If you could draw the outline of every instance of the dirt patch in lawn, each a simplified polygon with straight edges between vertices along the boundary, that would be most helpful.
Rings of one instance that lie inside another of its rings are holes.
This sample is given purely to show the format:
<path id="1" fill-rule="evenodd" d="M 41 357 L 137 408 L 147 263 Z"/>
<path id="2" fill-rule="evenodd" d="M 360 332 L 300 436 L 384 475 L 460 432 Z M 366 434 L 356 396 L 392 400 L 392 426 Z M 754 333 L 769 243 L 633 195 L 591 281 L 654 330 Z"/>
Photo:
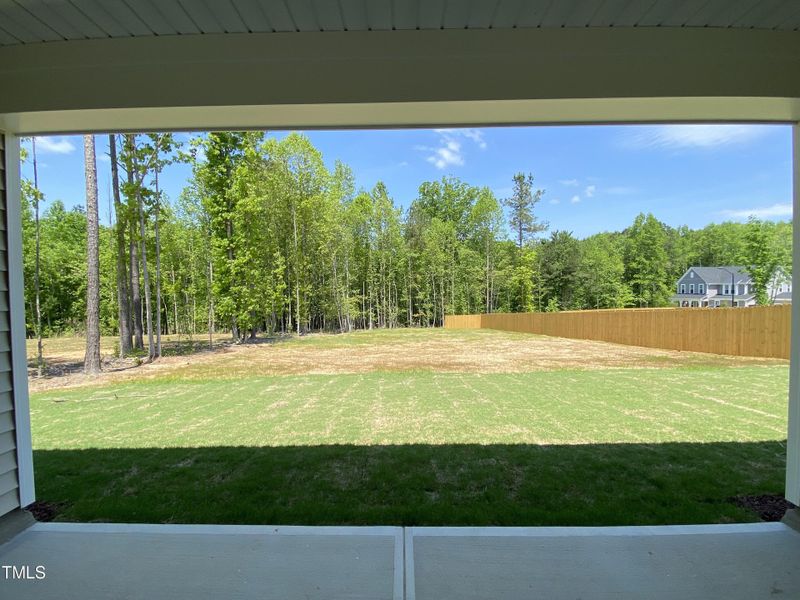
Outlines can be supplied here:
<path id="1" fill-rule="evenodd" d="M 176 378 L 185 379 L 231 379 L 254 376 L 363 373 L 377 371 L 429 371 L 445 373 L 518 373 L 567 369 L 660 368 L 687 366 L 731 366 L 787 364 L 780 360 L 734 357 L 627 346 L 600 342 L 494 331 L 396 330 L 342 334 L 314 334 L 296 338 L 290 337 L 263 339 L 257 342 L 237 345 L 221 344 L 215 350 L 165 357 L 153 363 L 131 368 L 129 363 L 109 362 L 105 373 L 98 378 L 88 378 L 78 371 L 30 382 L 33 391 L 136 379 Z"/>

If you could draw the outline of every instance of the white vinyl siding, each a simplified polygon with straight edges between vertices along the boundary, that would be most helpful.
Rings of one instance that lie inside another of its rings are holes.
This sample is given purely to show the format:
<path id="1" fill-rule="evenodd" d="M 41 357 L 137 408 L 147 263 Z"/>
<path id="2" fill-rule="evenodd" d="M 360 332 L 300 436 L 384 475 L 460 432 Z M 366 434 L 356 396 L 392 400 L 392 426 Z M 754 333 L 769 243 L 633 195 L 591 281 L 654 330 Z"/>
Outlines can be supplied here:
<path id="1" fill-rule="evenodd" d="M 7 242 L 6 194 L 7 190 L 5 168 L 5 137 L 0 133 L 0 516 L 20 506 L 18 466 L 16 451 L 16 437 L 14 407 L 12 389 L 9 306 Z"/>

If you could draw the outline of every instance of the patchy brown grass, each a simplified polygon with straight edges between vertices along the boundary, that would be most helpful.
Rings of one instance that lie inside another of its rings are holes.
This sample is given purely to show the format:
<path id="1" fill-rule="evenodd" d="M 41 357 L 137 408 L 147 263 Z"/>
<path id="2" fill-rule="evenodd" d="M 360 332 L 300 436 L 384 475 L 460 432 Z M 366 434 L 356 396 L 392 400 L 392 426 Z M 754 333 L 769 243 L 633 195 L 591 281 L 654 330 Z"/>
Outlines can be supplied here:
<path id="1" fill-rule="evenodd" d="M 31 339 L 26 340 L 26 346 L 30 391 L 39 391 L 48 389 L 101 382 L 113 381 L 115 376 L 124 371 L 138 371 L 140 367 L 149 366 L 144 364 L 144 352 L 122 359 L 117 358 L 118 346 L 116 336 L 102 336 L 101 344 L 102 375 L 98 378 L 88 378 L 82 374 L 85 349 L 85 337 L 63 337 L 45 338 L 43 342 L 44 374 L 42 378 L 37 378 L 37 340 Z M 176 358 L 204 353 L 223 348 L 231 343 L 230 334 L 214 334 L 211 347 L 207 336 L 195 336 L 191 339 L 186 336 L 166 335 L 162 337 L 163 361 L 172 362 Z"/>
<path id="2" fill-rule="evenodd" d="M 172 378 L 181 380 L 236 379 L 244 377 L 275 375 L 352 374 L 380 371 L 415 371 L 445 373 L 519 373 L 568 369 L 590 370 L 628 368 L 659 368 L 787 364 L 783 360 L 724 356 L 636 347 L 600 342 L 486 330 L 403 329 L 341 334 L 315 334 L 299 337 L 289 336 L 258 340 L 254 343 L 231 345 L 223 335 L 216 337 L 214 350 L 210 352 L 202 338 L 195 338 L 196 346 L 189 347 L 174 339 L 166 339 L 166 347 L 176 351 L 152 364 L 138 365 L 136 359 L 123 361 L 109 358 L 114 346 L 114 338 L 104 338 L 102 346 L 105 357 L 104 372 L 99 378 L 88 378 L 80 372 L 84 341 L 77 338 L 59 338 L 45 341 L 45 354 L 50 374 L 42 380 L 32 379 L 31 386 L 33 391 L 122 381 Z M 56 365 L 68 365 L 62 372 L 54 371 Z M 35 356 L 35 343 L 28 348 Z"/>

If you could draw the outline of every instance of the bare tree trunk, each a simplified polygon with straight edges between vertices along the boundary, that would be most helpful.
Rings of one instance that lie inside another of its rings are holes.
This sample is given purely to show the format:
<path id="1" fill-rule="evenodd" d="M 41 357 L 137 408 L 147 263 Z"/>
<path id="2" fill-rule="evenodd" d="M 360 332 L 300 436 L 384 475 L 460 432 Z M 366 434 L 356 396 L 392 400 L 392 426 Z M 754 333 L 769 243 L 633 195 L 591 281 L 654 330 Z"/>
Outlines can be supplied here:
<path id="1" fill-rule="evenodd" d="M 136 242 L 135 227 L 135 222 L 132 211 L 129 211 L 131 215 L 130 222 L 129 245 L 130 271 L 130 284 L 133 314 L 134 336 L 134 347 L 139 350 L 143 350 L 143 334 L 142 311 L 138 251 Z M 127 181 L 129 189 L 133 188 L 134 178 L 134 167 L 133 160 L 129 159 L 127 167 Z M 131 156 L 135 150 L 133 135 L 127 134 L 125 137 L 125 142 L 128 149 L 129 156 Z"/>
<path id="2" fill-rule="evenodd" d="M 84 372 L 89 375 L 99 375 L 101 363 L 100 346 L 99 311 L 100 299 L 99 276 L 99 226 L 97 176 L 95 154 L 95 144 L 93 135 L 86 135 L 84 139 L 87 227 L 87 299 L 86 348 L 84 364 Z"/>
<path id="3" fill-rule="evenodd" d="M 232 244 L 233 230 L 233 226 L 231 218 L 229 217 L 226 220 L 227 252 L 228 263 L 227 267 L 230 271 L 233 265 L 234 255 Z M 240 335 L 237 317 L 235 314 L 231 318 L 231 330 L 233 339 L 237 344 L 240 340 Z M 229 216 L 231 211 L 230 200 L 227 205 Z M 230 172 L 228 172 L 228 176 L 230 177 Z"/>
<path id="4" fill-rule="evenodd" d="M 140 285 L 139 265 L 138 250 L 137 245 L 132 236 L 129 242 L 130 272 L 131 292 L 133 313 L 134 333 L 134 348 L 139 350 L 143 349 L 143 336 L 142 309 Z M 133 223 L 131 223 L 131 234 L 133 234 Z"/>
<path id="5" fill-rule="evenodd" d="M 350 281 L 349 258 L 349 249 L 345 257 L 345 301 L 346 323 L 346 328 L 347 332 L 351 331 L 353 327 L 350 309 L 351 302 L 350 301 Z"/>
<path id="6" fill-rule="evenodd" d="M 296 214 L 296 208 L 293 202 L 292 207 L 292 215 L 294 235 L 294 255 L 295 277 L 296 312 L 296 320 L 297 334 L 301 334 L 300 315 L 300 292 L 299 269 L 298 242 L 298 238 Z"/>
<path id="7" fill-rule="evenodd" d="M 446 296 L 445 275 L 443 275 L 440 281 L 440 286 L 441 308 L 442 308 L 441 315 L 440 325 L 444 326 L 445 317 L 446 311 Z"/>
<path id="8" fill-rule="evenodd" d="M 213 285 L 213 264 L 210 258 L 210 254 L 209 253 L 208 272 L 209 277 L 208 282 L 208 324 L 209 348 L 213 349 L 214 316 Z"/>
<path id="9" fill-rule="evenodd" d="M 38 183 L 38 167 L 36 149 L 36 138 L 32 136 L 32 153 L 34 180 L 34 200 L 35 222 L 35 266 L 34 275 L 35 297 L 35 311 L 37 343 L 37 377 L 42 378 L 44 367 L 43 352 L 41 308 L 40 299 L 40 208 L 39 204 L 41 199 Z"/>
<path id="10" fill-rule="evenodd" d="M 436 300 L 436 285 L 435 276 L 432 271 L 431 276 L 431 284 L 433 296 L 432 312 L 433 316 L 433 326 L 436 326 L 437 311 Z"/>
<path id="11" fill-rule="evenodd" d="M 407 257 L 408 268 L 407 271 L 407 286 L 408 290 L 407 307 L 407 322 L 408 326 L 412 326 L 413 322 L 412 290 L 411 267 L 411 258 L 410 253 Z"/>
<path id="12" fill-rule="evenodd" d="M 142 265 L 142 271 L 145 296 L 145 319 L 147 328 L 148 342 L 148 359 L 152 361 L 155 357 L 155 348 L 153 332 L 149 271 L 147 261 L 146 237 L 145 218 L 143 200 L 140 191 L 137 190 L 137 199 L 139 214 L 140 238 L 140 253 Z"/>
<path id="13" fill-rule="evenodd" d="M 131 335 L 131 323 L 126 260 L 125 237 L 125 229 L 127 221 L 120 197 L 119 178 L 115 135 L 111 134 L 109 138 L 109 144 L 114 205 L 117 220 L 116 227 L 116 278 L 117 284 L 118 318 L 120 341 L 120 357 L 124 357 L 130 353 L 132 348 Z"/>
<path id="14" fill-rule="evenodd" d="M 175 325 L 174 330 L 176 334 L 180 335 L 180 331 L 178 314 L 177 295 L 175 281 L 175 276 L 174 265 L 171 265 L 170 268 L 172 290 L 172 294 L 174 317 L 174 323 Z M 186 304 L 188 305 L 188 301 Z"/>
<path id="15" fill-rule="evenodd" d="M 489 313 L 490 311 L 490 268 L 489 245 L 489 237 L 487 234 L 485 247 L 486 257 L 485 287 L 485 305 L 484 312 Z"/>
<path id="16" fill-rule="evenodd" d="M 332 293 L 337 312 L 337 316 L 340 332 L 344 332 L 344 316 L 338 288 L 339 284 L 337 266 L 337 251 L 332 251 L 332 276 L 333 274 L 331 289 L 332 287 Z"/>
<path id="17" fill-rule="evenodd" d="M 157 158 L 158 154 L 156 154 L 155 185 L 155 221 L 156 267 L 156 306 L 158 307 L 156 317 L 156 356 L 160 358 L 162 354 L 161 327 L 161 269 L 160 256 L 161 252 L 159 227 L 160 213 L 160 203 L 158 177 L 159 169 L 157 162 Z M 155 152 L 158 153 L 158 148 Z"/>

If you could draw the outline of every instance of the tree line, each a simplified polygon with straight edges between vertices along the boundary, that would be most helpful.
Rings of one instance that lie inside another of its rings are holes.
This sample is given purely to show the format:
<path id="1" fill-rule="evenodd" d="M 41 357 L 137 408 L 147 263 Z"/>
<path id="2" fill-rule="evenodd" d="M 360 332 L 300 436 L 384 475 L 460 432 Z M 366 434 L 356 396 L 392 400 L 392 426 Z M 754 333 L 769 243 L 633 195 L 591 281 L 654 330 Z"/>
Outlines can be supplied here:
<path id="1" fill-rule="evenodd" d="M 791 273 L 791 223 L 750 220 L 746 223 L 727 222 L 696 229 L 669 227 L 651 214 L 640 214 L 624 231 L 599 233 L 580 240 L 567 230 L 552 230 L 538 218 L 537 206 L 545 192 L 536 188 L 531 174 L 515 174 L 510 198 L 499 198 L 489 189 L 452 177 L 423 182 L 406 210 L 400 207 L 382 182 L 370 190 L 356 189 L 354 172 L 341 161 L 328 169 L 319 150 L 303 135 L 293 133 L 280 140 L 258 132 L 212 132 L 180 145 L 169 133 L 108 135 L 114 223 L 93 227 L 91 215 L 98 212 L 95 181 L 94 207 L 66 209 L 61 201 L 46 201 L 34 180 L 22 185 L 25 281 L 39 283 L 25 288 L 28 332 L 47 336 L 86 332 L 87 298 L 97 286 L 97 321 L 102 334 L 119 336 L 119 354 L 143 353 L 151 359 L 161 355 L 161 334 L 204 335 L 225 330 L 237 342 L 276 332 L 343 331 L 381 327 L 441 327 L 447 314 L 667 306 L 678 277 L 691 265 L 746 265 L 762 283 L 779 268 Z M 163 168 L 178 160 L 190 164 L 192 176 L 178 198 L 166 199 L 158 183 Z M 96 237 L 98 279 L 94 286 L 86 256 Z"/>

